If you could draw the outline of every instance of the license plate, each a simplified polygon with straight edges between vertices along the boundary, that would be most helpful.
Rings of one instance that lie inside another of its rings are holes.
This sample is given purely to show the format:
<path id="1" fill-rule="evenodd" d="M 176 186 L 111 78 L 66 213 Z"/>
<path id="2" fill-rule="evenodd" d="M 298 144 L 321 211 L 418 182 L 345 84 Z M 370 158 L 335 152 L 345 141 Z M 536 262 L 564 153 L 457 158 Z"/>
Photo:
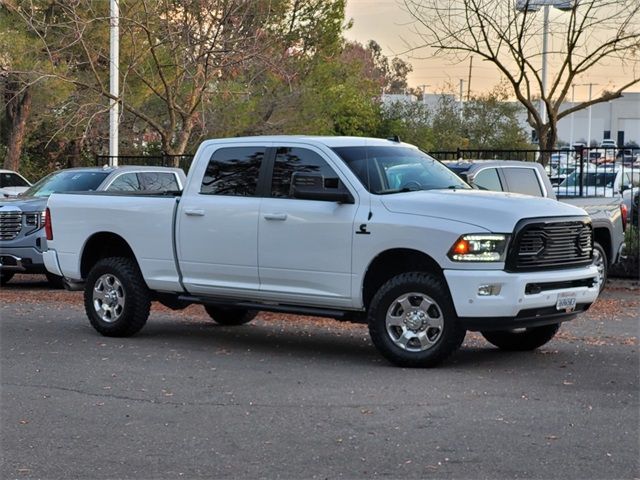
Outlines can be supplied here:
<path id="1" fill-rule="evenodd" d="M 575 292 L 566 292 L 558 294 L 556 306 L 556 310 L 564 310 L 568 312 L 575 310 L 576 304 L 577 296 Z"/>

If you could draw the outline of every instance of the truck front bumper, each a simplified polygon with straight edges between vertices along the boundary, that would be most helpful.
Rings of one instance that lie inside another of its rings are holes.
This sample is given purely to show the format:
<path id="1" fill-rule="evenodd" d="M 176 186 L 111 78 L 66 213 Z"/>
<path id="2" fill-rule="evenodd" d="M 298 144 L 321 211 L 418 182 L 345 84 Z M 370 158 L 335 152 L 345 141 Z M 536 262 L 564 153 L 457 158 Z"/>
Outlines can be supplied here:
<path id="1" fill-rule="evenodd" d="M 469 330 L 509 329 L 561 322 L 578 313 L 587 309 L 597 298 L 599 291 L 597 284 L 597 267 L 589 266 L 567 270 L 510 273 L 499 270 L 445 270 L 444 274 L 450 290 L 456 312 L 462 324 Z M 556 307 L 560 294 L 575 294 L 576 300 L 575 310 L 567 311 Z"/>
<path id="2" fill-rule="evenodd" d="M 6 271 L 30 273 L 44 273 L 45 270 L 42 257 L 42 252 L 34 247 L 6 247 L 2 246 L 0 249 L 0 271 Z"/>

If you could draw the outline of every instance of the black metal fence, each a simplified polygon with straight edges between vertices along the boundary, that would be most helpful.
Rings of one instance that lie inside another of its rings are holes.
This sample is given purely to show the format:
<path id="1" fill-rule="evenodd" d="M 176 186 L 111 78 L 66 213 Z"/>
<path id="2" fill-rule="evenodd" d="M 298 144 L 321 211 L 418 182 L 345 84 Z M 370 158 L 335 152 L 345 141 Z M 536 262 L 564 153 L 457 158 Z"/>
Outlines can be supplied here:
<path id="1" fill-rule="evenodd" d="M 615 197 L 627 190 L 640 188 L 640 148 L 636 147 L 631 148 L 593 147 L 589 148 L 562 149 L 539 151 L 541 150 L 489 150 L 459 149 L 455 151 L 437 151 L 428 153 L 440 161 L 474 162 L 502 160 L 539 162 L 543 164 L 558 197 Z"/>
<path id="2" fill-rule="evenodd" d="M 454 151 L 433 151 L 428 153 L 437 159 L 443 161 L 474 162 L 492 160 L 511 160 L 543 163 L 558 197 L 614 197 L 631 188 L 635 190 L 640 187 L 640 147 L 624 148 L 579 148 L 570 149 L 542 150 L 531 149 L 527 150 L 496 150 L 458 149 Z M 134 165 L 180 167 L 187 173 L 193 160 L 193 154 L 169 155 L 146 156 L 122 155 L 111 157 L 102 155 L 96 156 L 96 165 L 109 164 L 111 159 L 116 158 L 119 165 Z"/>
<path id="3" fill-rule="evenodd" d="M 157 155 L 153 156 L 147 155 L 120 155 L 116 156 L 100 155 L 96 155 L 96 166 L 111 164 L 112 160 L 117 160 L 117 164 L 122 166 L 129 165 L 152 166 L 175 167 L 181 168 L 187 173 L 193 160 L 193 154 L 185 154 L 183 155 Z"/>

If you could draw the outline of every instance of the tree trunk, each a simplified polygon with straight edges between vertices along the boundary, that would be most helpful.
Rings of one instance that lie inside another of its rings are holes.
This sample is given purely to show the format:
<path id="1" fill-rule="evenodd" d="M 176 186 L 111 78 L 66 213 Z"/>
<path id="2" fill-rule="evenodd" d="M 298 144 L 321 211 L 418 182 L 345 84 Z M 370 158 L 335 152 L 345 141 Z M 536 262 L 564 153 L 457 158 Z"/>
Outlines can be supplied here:
<path id="1" fill-rule="evenodd" d="M 555 125 L 550 122 L 543 125 L 536 125 L 535 129 L 539 140 L 539 145 L 541 152 L 539 162 L 545 166 L 549 163 L 552 149 L 554 150 L 557 139 L 557 130 Z"/>
<path id="2" fill-rule="evenodd" d="M 7 81 L 5 91 L 5 116 L 7 128 L 7 153 L 4 162 L 4 169 L 19 171 L 22 148 L 26 134 L 26 125 L 31 109 L 31 104 L 32 100 L 30 87 L 26 87 L 20 93 L 20 83 L 14 78 Z"/>

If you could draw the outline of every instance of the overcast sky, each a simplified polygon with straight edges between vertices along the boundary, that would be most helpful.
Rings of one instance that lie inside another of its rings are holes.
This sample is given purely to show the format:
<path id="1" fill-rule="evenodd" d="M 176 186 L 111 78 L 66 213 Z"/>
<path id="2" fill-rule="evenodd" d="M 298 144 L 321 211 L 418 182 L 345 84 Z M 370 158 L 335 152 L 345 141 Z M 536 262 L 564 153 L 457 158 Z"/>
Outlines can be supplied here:
<path id="1" fill-rule="evenodd" d="M 402 3 L 396 0 L 347 0 L 346 17 L 353 19 L 354 26 L 346 34 L 347 38 L 364 43 L 371 39 L 376 40 L 382 47 L 385 54 L 389 57 L 398 55 L 419 44 L 419 40 L 413 32 L 412 18 L 403 10 Z M 450 84 L 457 93 L 460 79 L 468 80 L 469 61 L 463 64 L 454 64 L 447 58 L 433 58 L 427 48 L 400 56 L 413 65 L 413 71 L 409 76 L 409 85 L 415 87 L 427 84 L 427 92 L 441 92 Z M 592 71 L 590 75 L 579 79 L 576 83 L 582 84 L 592 82 L 594 95 L 607 87 L 618 85 L 630 80 L 631 76 L 625 73 L 620 66 L 612 65 Z M 472 93 L 479 93 L 487 91 L 500 82 L 500 75 L 495 68 L 474 58 L 471 85 Z M 576 100 L 586 99 L 588 95 L 588 85 L 575 87 Z M 630 91 L 640 91 L 640 85 L 636 84 Z M 551 78 L 553 65 L 549 66 L 549 78 Z M 551 18 L 552 23 L 556 14 L 552 13 Z M 467 86 L 465 83 L 465 95 Z"/>

